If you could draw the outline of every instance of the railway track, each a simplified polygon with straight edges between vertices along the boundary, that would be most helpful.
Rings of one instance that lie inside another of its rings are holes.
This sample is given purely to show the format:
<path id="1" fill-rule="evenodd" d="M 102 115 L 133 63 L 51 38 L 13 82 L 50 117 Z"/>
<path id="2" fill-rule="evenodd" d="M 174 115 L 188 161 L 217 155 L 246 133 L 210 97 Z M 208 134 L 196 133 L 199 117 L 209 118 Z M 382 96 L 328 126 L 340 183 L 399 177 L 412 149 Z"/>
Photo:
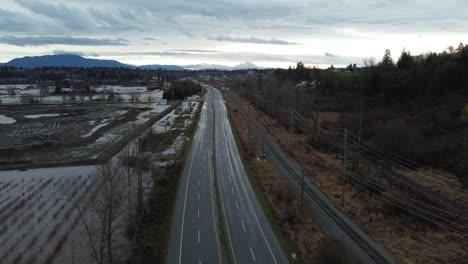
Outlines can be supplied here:
<path id="1" fill-rule="evenodd" d="M 311 188 L 304 181 L 302 175 L 294 167 L 291 161 L 288 161 L 287 157 L 275 143 L 271 137 L 267 134 L 265 132 L 264 128 L 257 124 L 256 122 L 244 108 L 238 105 L 238 109 L 241 109 L 242 114 L 246 119 L 252 129 L 258 135 L 264 138 L 264 144 L 270 148 L 275 157 L 298 185 L 303 185 L 305 194 L 309 196 L 325 213 L 335 223 L 337 228 L 339 228 L 359 247 L 377 264 L 395 263 L 392 260 L 385 256 L 371 244 L 367 240 L 348 223 L 349 219 L 347 220 L 341 215 L 337 213 L 337 211 Z"/>

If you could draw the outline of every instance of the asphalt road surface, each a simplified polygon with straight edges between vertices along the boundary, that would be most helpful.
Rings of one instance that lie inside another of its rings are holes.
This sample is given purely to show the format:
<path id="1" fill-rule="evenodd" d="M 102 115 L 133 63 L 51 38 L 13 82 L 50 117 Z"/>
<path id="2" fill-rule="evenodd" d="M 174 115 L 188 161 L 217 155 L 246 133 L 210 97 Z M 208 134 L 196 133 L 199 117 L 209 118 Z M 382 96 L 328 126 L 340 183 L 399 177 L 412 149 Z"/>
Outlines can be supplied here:
<path id="1" fill-rule="evenodd" d="M 221 246 L 219 242 L 218 229 L 215 223 L 215 208 L 213 176 L 212 155 L 213 151 L 212 136 L 212 125 L 213 119 L 212 100 L 213 92 L 209 90 L 205 97 L 205 102 L 201 111 L 199 124 L 194 136 L 190 152 L 180 181 L 171 231 L 167 263 L 221 263 Z"/>
<path id="2" fill-rule="evenodd" d="M 167 263 L 227 263 L 231 262 L 236 264 L 253 263 L 266 263 L 271 264 L 288 263 L 287 259 L 274 235 L 250 185 L 236 145 L 229 121 L 225 104 L 220 92 L 212 87 L 204 86 L 208 91 L 202 110 L 199 123 L 183 173 L 178 192 L 171 233 Z M 224 239 L 219 239 L 223 233 Z"/>

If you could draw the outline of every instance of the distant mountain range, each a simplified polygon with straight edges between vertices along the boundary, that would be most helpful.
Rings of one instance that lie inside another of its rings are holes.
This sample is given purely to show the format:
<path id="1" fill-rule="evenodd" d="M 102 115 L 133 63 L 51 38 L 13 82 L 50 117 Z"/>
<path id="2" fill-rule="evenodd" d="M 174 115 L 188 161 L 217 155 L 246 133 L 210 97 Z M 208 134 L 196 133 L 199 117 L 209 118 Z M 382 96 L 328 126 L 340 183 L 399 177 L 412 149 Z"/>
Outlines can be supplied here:
<path id="1" fill-rule="evenodd" d="M 256 69 L 261 68 L 250 62 L 243 63 L 235 66 L 230 66 L 211 64 L 202 64 L 182 66 L 174 65 L 158 65 L 160 64 L 136 66 L 122 63 L 115 60 L 105 60 L 84 58 L 82 56 L 70 54 L 60 54 L 58 55 L 50 55 L 30 57 L 17 58 L 5 63 L 0 63 L 0 65 L 13 66 L 11 67 L 30 69 L 28 68 L 51 67 L 82 67 L 86 68 L 99 67 L 117 67 L 147 69 L 155 70 L 159 69 L 168 70 L 204 70 L 208 69 L 221 70 L 233 70 Z"/>

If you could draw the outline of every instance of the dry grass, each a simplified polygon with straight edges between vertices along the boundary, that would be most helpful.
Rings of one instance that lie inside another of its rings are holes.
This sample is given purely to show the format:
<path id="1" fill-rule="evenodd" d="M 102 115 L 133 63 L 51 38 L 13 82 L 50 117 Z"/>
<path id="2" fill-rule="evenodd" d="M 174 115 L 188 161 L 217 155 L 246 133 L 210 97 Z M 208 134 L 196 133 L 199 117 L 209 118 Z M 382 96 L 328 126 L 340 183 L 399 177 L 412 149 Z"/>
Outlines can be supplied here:
<path id="1" fill-rule="evenodd" d="M 191 120 L 191 116 L 183 115 L 184 116 L 180 116 L 176 117 L 172 126 L 172 128 L 180 129 L 184 129 L 186 125 L 187 120 Z"/>
<path id="2" fill-rule="evenodd" d="M 384 203 L 376 196 L 364 191 L 358 190 L 350 185 L 343 185 L 339 172 L 341 168 L 341 161 L 331 154 L 309 152 L 301 147 L 306 135 L 297 135 L 291 136 L 289 131 L 270 118 L 255 111 L 252 107 L 248 106 L 251 113 L 268 128 L 269 132 L 277 142 L 301 167 L 311 179 L 327 196 L 338 208 L 349 216 L 358 224 L 376 241 L 382 245 L 401 263 L 468 263 L 468 238 L 464 238 L 459 234 L 432 226 L 422 224 L 413 218 L 396 213 L 392 207 Z M 451 193 L 450 184 L 446 179 L 433 180 L 425 182 L 410 173 L 406 175 L 422 184 L 435 189 L 455 200 L 464 199 L 468 195 L 461 193 Z M 345 206 L 342 205 L 343 192 L 345 197 Z M 326 166 L 335 169 L 330 170 Z"/>
<path id="3" fill-rule="evenodd" d="M 302 216 L 300 213 L 300 206 L 297 198 L 289 189 L 271 163 L 266 160 L 260 159 L 261 147 L 255 140 L 247 125 L 238 112 L 231 111 L 231 115 L 238 132 L 248 160 L 254 172 L 256 179 L 267 198 L 281 226 L 282 230 L 295 245 L 300 252 L 300 256 L 305 260 L 309 260 L 325 236 L 305 208 Z M 234 109 L 234 107 L 229 107 L 229 109 Z"/>
<path id="4" fill-rule="evenodd" d="M 319 121 L 321 122 L 325 122 L 336 123 L 338 120 L 340 116 L 340 113 L 338 112 L 320 112 L 319 115 Z"/>
<path id="5" fill-rule="evenodd" d="M 401 174 L 426 187 L 442 195 L 467 207 L 468 207 L 468 191 L 466 187 L 463 187 L 461 182 L 454 176 L 448 177 L 447 174 L 439 173 L 431 171 L 423 170 L 411 171 L 413 170 L 396 170 Z"/>

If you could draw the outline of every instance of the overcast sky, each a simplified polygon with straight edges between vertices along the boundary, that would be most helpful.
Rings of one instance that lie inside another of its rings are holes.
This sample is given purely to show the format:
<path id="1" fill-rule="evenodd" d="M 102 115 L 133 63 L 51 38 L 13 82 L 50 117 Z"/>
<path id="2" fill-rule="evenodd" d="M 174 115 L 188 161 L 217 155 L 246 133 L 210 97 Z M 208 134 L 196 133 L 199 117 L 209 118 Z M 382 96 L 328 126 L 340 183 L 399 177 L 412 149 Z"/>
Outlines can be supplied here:
<path id="1" fill-rule="evenodd" d="M 414 54 L 430 51 L 442 51 L 450 45 L 456 46 L 461 42 L 468 43 L 468 0 L 380 0 L 375 1 L 353 0 L 238 0 L 234 1 L 214 0 L 183 1 L 177 0 L 31 0 L 1 0 L 0 11 L 0 63 L 17 57 L 64 53 L 73 53 L 94 58 L 116 59 L 122 62 L 139 65 L 146 64 L 186 64 L 211 63 L 233 65 L 247 61 L 263 66 L 274 67 L 286 67 L 300 60 L 310 65 L 341 65 L 362 62 L 361 57 L 375 57 L 379 60 L 387 47 L 396 59 L 404 47 Z"/>

